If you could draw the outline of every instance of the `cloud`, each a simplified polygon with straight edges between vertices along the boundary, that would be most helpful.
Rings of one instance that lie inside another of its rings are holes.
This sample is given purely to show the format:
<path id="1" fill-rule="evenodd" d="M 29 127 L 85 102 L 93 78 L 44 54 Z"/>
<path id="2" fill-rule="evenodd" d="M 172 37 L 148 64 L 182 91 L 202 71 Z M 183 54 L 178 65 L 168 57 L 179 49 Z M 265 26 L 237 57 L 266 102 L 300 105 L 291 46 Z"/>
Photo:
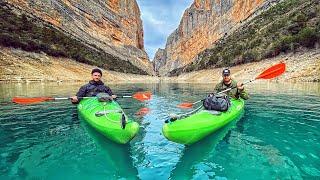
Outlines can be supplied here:
<path id="1" fill-rule="evenodd" d="M 141 16 L 143 23 L 144 34 L 145 48 L 148 54 L 150 59 L 153 59 L 155 53 L 158 48 L 164 48 L 166 41 L 167 37 L 177 28 L 179 24 L 183 14 L 186 8 L 190 7 L 193 0 L 137 0 L 141 12 Z"/>

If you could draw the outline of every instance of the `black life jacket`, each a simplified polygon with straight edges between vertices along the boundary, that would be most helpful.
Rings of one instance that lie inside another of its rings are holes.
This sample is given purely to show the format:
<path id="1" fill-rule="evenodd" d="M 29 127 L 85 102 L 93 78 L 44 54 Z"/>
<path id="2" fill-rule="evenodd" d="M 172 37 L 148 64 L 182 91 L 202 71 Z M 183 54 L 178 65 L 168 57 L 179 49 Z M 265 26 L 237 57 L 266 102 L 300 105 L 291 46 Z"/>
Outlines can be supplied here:
<path id="1" fill-rule="evenodd" d="M 86 89 L 86 95 L 84 95 L 88 97 L 95 96 L 99 93 L 107 92 L 107 88 L 106 87 L 102 81 L 94 82 L 96 81 L 91 81 L 87 84 Z"/>

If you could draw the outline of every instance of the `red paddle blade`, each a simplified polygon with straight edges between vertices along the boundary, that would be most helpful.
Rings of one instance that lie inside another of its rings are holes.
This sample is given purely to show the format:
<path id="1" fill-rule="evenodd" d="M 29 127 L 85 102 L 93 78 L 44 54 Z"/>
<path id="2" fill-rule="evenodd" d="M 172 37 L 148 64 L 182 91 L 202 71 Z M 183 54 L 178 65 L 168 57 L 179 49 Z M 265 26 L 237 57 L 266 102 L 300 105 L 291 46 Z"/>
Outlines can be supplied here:
<path id="1" fill-rule="evenodd" d="M 140 101 L 150 100 L 151 98 L 152 93 L 150 92 L 137 92 L 139 93 L 135 93 L 132 97 Z"/>
<path id="2" fill-rule="evenodd" d="M 12 102 L 19 104 L 31 104 L 38 103 L 51 100 L 54 100 L 54 98 L 50 97 L 14 97 L 12 100 Z"/>
<path id="3" fill-rule="evenodd" d="M 269 68 L 263 72 L 257 77 L 255 78 L 258 79 L 270 79 L 278 76 L 285 72 L 286 68 L 286 67 L 285 63 L 280 63 L 278 64 L 277 64 Z"/>
<path id="4" fill-rule="evenodd" d="M 177 106 L 177 107 L 187 109 L 188 108 L 192 108 L 193 106 L 193 104 L 191 103 L 182 103 L 178 105 Z"/>

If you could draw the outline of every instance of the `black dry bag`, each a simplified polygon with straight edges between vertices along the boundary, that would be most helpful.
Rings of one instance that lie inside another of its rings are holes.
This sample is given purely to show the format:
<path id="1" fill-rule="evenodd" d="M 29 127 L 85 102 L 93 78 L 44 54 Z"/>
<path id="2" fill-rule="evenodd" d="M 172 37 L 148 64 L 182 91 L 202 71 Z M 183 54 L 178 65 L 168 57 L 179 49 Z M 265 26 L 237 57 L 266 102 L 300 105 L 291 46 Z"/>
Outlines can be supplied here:
<path id="1" fill-rule="evenodd" d="M 230 100 L 228 96 L 224 94 L 218 95 L 213 94 L 209 94 L 204 100 L 203 102 L 203 106 L 208 110 L 223 111 L 227 111 L 231 104 Z"/>

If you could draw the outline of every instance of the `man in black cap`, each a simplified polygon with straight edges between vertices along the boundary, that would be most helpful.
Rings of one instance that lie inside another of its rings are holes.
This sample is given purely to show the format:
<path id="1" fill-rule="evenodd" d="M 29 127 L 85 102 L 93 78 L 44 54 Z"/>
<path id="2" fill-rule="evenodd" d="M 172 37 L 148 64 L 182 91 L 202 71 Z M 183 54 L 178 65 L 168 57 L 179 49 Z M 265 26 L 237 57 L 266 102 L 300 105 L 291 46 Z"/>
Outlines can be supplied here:
<path id="1" fill-rule="evenodd" d="M 71 97 L 71 102 L 74 103 L 78 103 L 79 101 L 79 97 L 90 97 L 95 96 L 99 93 L 106 93 L 110 95 L 112 99 L 115 99 L 117 96 L 112 93 L 112 91 L 109 87 L 105 86 L 103 82 L 101 80 L 102 75 L 102 71 L 100 69 L 96 68 L 94 69 L 93 69 L 91 73 L 92 77 L 92 80 L 89 81 L 89 83 L 81 87 L 77 93 L 76 96 Z"/>
<path id="2" fill-rule="evenodd" d="M 224 90 L 229 88 L 233 88 L 232 90 L 225 92 L 228 96 L 234 98 L 238 99 L 240 97 L 245 100 L 249 98 L 248 94 L 247 93 L 244 89 L 243 85 L 241 82 L 237 82 L 231 78 L 231 74 L 229 69 L 225 69 L 222 71 L 222 75 L 223 79 L 221 82 L 217 84 L 214 90 L 215 93 L 218 93 Z"/>

